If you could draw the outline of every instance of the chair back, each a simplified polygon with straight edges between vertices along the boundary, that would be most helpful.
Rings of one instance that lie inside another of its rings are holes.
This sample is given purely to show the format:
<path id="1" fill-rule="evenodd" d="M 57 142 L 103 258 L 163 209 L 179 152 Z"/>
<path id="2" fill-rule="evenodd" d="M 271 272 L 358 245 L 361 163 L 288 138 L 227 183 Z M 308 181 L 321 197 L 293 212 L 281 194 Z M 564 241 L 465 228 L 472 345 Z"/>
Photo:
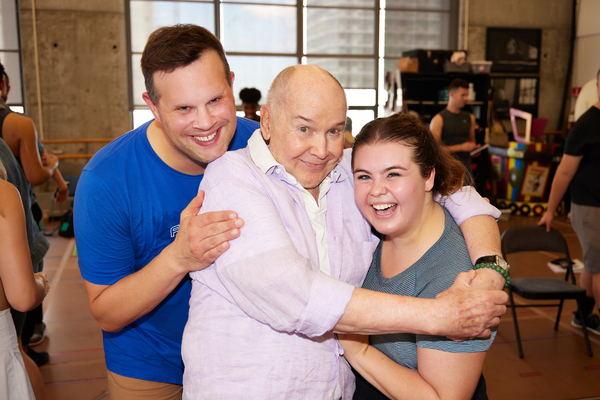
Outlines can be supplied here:
<path id="1" fill-rule="evenodd" d="M 565 279 L 566 281 L 570 274 L 575 285 L 575 277 L 572 271 L 572 264 L 567 243 L 565 239 L 561 233 L 552 227 L 550 232 L 546 232 L 545 226 L 524 225 L 522 226 L 514 226 L 509 228 L 502 234 L 501 243 L 502 256 L 506 259 L 507 255 L 512 253 L 530 251 L 543 251 L 560 253 L 564 254 L 568 264 Z"/>

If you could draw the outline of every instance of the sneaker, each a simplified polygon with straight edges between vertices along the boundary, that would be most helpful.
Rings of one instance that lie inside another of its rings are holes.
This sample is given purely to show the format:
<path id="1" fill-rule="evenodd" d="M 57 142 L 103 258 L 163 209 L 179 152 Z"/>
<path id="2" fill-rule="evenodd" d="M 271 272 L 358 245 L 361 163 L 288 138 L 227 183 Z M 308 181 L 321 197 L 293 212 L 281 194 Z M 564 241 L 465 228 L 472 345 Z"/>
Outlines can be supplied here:
<path id="1" fill-rule="evenodd" d="M 45 337 L 45 330 L 46 326 L 44 322 L 40 322 L 42 323 L 36 323 L 34 327 L 34 332 L 29 341 L 29 346 L 36 346 L 40 344 L 44 341 Z"/>
<path id="2" fill-rule="evenodd" d="M 30 348 L 29 348 L 27 352 L 27 354 L 35 363 L 38 367 L 42 366 L 48 363 L 49 361 L 49 353 L 45 352 L 37 352 Z"/>
<path id="3" fill-rule="evenodd" d="M 576 312 L 573 312 L 573 318 L 571 322 L 571 324 L 572 326 L 577 328 L 582 329 L 581 321 L 578 316 L 578 312 L 574 311 Z"/>
<path id="4" fill-rule="evenodd" d="M 586 326 L 587 330 L 597 335 L 600 335 L 600 317 L 595 314 L 591 314 L 586 320 Z M 575 312 L 572 320 L 571 325 L 577 328 L 582 328 L 581 321 L 578 317 L 576 312 Z"/>

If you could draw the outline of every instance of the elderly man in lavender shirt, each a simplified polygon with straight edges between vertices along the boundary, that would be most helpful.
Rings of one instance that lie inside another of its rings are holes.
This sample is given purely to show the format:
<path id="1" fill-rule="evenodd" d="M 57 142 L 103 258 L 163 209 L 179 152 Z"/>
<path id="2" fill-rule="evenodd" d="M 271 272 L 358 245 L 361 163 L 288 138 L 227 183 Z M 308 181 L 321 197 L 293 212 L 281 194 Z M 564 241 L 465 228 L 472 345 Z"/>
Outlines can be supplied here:
<path id="1" fill-rule="evenodd" d="M 245 149 L 225 154 L 208 166 L 200 188 L 211 194 L 205 200 L 201 211 L 235 210 L 245 222 L 244 232 L 214 264 L 204 270 L 190 273 L 193 280 L 189 319 L 184 332 L 182 353 L 185 365 L 183 399 L 351 399 L 354 388 L 353 378 L 333 332 L 378 333 L 407 332 L 463 336 L 486 335 L 505 310 L 506 295 L 498 290 L 478 290 L 469 286 L 480 279 L 479 286 L 501 287 L 504 279 L 494 271 L 479 271 L 459 276 L 453 287 L 434 300 L 408 298 L 360 289 L 378 241 L 353 201 L 353 182 L 348 153 L 343 153 L 346 102 L 342 87 L 329 73 L 315 66 L 294 66 L 285 70 L 275 79 L 261 113 L 261 129 L 255 132 Z M 474 258 L 490 251 L 497 252 L 497 231 L 493 218 L 479 214 L 496 215 L 495 210 L 473 192 L 466 203 L 461 193 L 444 203 L 460 224 L 464 219 L 477 220 L 465 233 Z M 489 234 L 482 233 L 477 227 L 493 227 Z"/>

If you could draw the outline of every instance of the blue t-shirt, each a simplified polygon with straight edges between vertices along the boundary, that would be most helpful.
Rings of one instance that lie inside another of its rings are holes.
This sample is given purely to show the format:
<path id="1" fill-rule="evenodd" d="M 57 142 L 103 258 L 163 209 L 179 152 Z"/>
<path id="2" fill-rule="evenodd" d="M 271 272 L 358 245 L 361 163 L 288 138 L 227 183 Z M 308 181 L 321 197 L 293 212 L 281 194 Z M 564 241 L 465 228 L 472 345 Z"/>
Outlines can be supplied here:
<path id="1" fill-rule="evenodd" d="M 464 237 L 450 214 L 445 210 L 445 229 L 438 241 L 414 264 L 394 277 L 388 278 L 384 277 L 381 272 L 381 251 L 383 241 L 379 244 L 374 254 L 372 263 L 362 287 L 371 290 L 399 295 L 432 299 L 439 293 L 449 288 L 459 273 L 469 271 L 472 267 Z M 442 336 L 420 335 L 404 333 L 396 334 L 370 335 L 370 344 L 399 364 L 412 369 L 417 370 L 417 347 L 436 349 L 447 352 L 464 353 L 487 351 L 497 333 L 494 329 L 491 337 L 486 339 L 477 339 L 455 342 Z"/>
<path id="2" fill-rule="evenodd" d="M 85 167 L 78 182 L 74 208 L 74 223 L 80 270 L 83 278 L 93 284 L 110 285 L 143 268 L 173 241 L 178 230 L 181 212 L 197 194 L 202 175 L 192 176 L 174 170 L 157 157 L 145 134 L 150 122 L 116 139 L 97 153 Z M 187 276 L 170 295 L 151 312 L 116 333 L 103 332 L 103 341 L 107 368 L 114 373 L 134 378 L 182 385 L 183 365 L 181 357 L 181 341 L 188 314 L 191 283 Z M 250 136 L 260 126 L 257 122 L 238 117 L 236 133 L 228 149 L 233 150 L 245 147 Z"/>

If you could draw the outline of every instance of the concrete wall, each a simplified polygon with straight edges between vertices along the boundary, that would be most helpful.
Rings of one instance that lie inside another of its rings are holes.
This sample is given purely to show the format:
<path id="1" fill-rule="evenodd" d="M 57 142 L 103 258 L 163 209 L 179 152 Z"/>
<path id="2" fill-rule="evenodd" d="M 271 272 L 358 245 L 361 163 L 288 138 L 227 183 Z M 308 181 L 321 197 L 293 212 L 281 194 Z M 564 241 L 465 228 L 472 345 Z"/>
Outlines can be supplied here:
<path id="1" fill-rule="evenodd" d="M 35 122 L 41 137 L 46 139 L 114 138 L 129 130 L 131 125 L 128 101 L 127 59 L 124 4 L 124 0 L 35 0 L 35 14 L 37 33 L 37 60 L 34 50 L 34 15 L 32 11 L 32 1 L 21 0 L 20 4 L 25 94 L 27 113 Z M 78 175 L 86 160 L 61 160 L 62 175 Z M 59 145 L 67 153 L 87 153 L 94 150 L 99 145 Z M 36 64 L 39 65 L 40 95 L 42 116 L 40 121 L 36 72 Z M 47 145 L 51 149 L 57 146 Z"/>
<path id="2" fill-rule="evenodd" d="M 486 32 L 486 27 L 542 28 L 542 40 L 539 82 L 538 117 L 550 118 L 546 130 L 559 129 L 558 125 L 567 70 L 570 47 L 571 27 L 572 0 L 466 0 L 469 7 L 468 50 L 469 60 L 485 60 Z"/>

